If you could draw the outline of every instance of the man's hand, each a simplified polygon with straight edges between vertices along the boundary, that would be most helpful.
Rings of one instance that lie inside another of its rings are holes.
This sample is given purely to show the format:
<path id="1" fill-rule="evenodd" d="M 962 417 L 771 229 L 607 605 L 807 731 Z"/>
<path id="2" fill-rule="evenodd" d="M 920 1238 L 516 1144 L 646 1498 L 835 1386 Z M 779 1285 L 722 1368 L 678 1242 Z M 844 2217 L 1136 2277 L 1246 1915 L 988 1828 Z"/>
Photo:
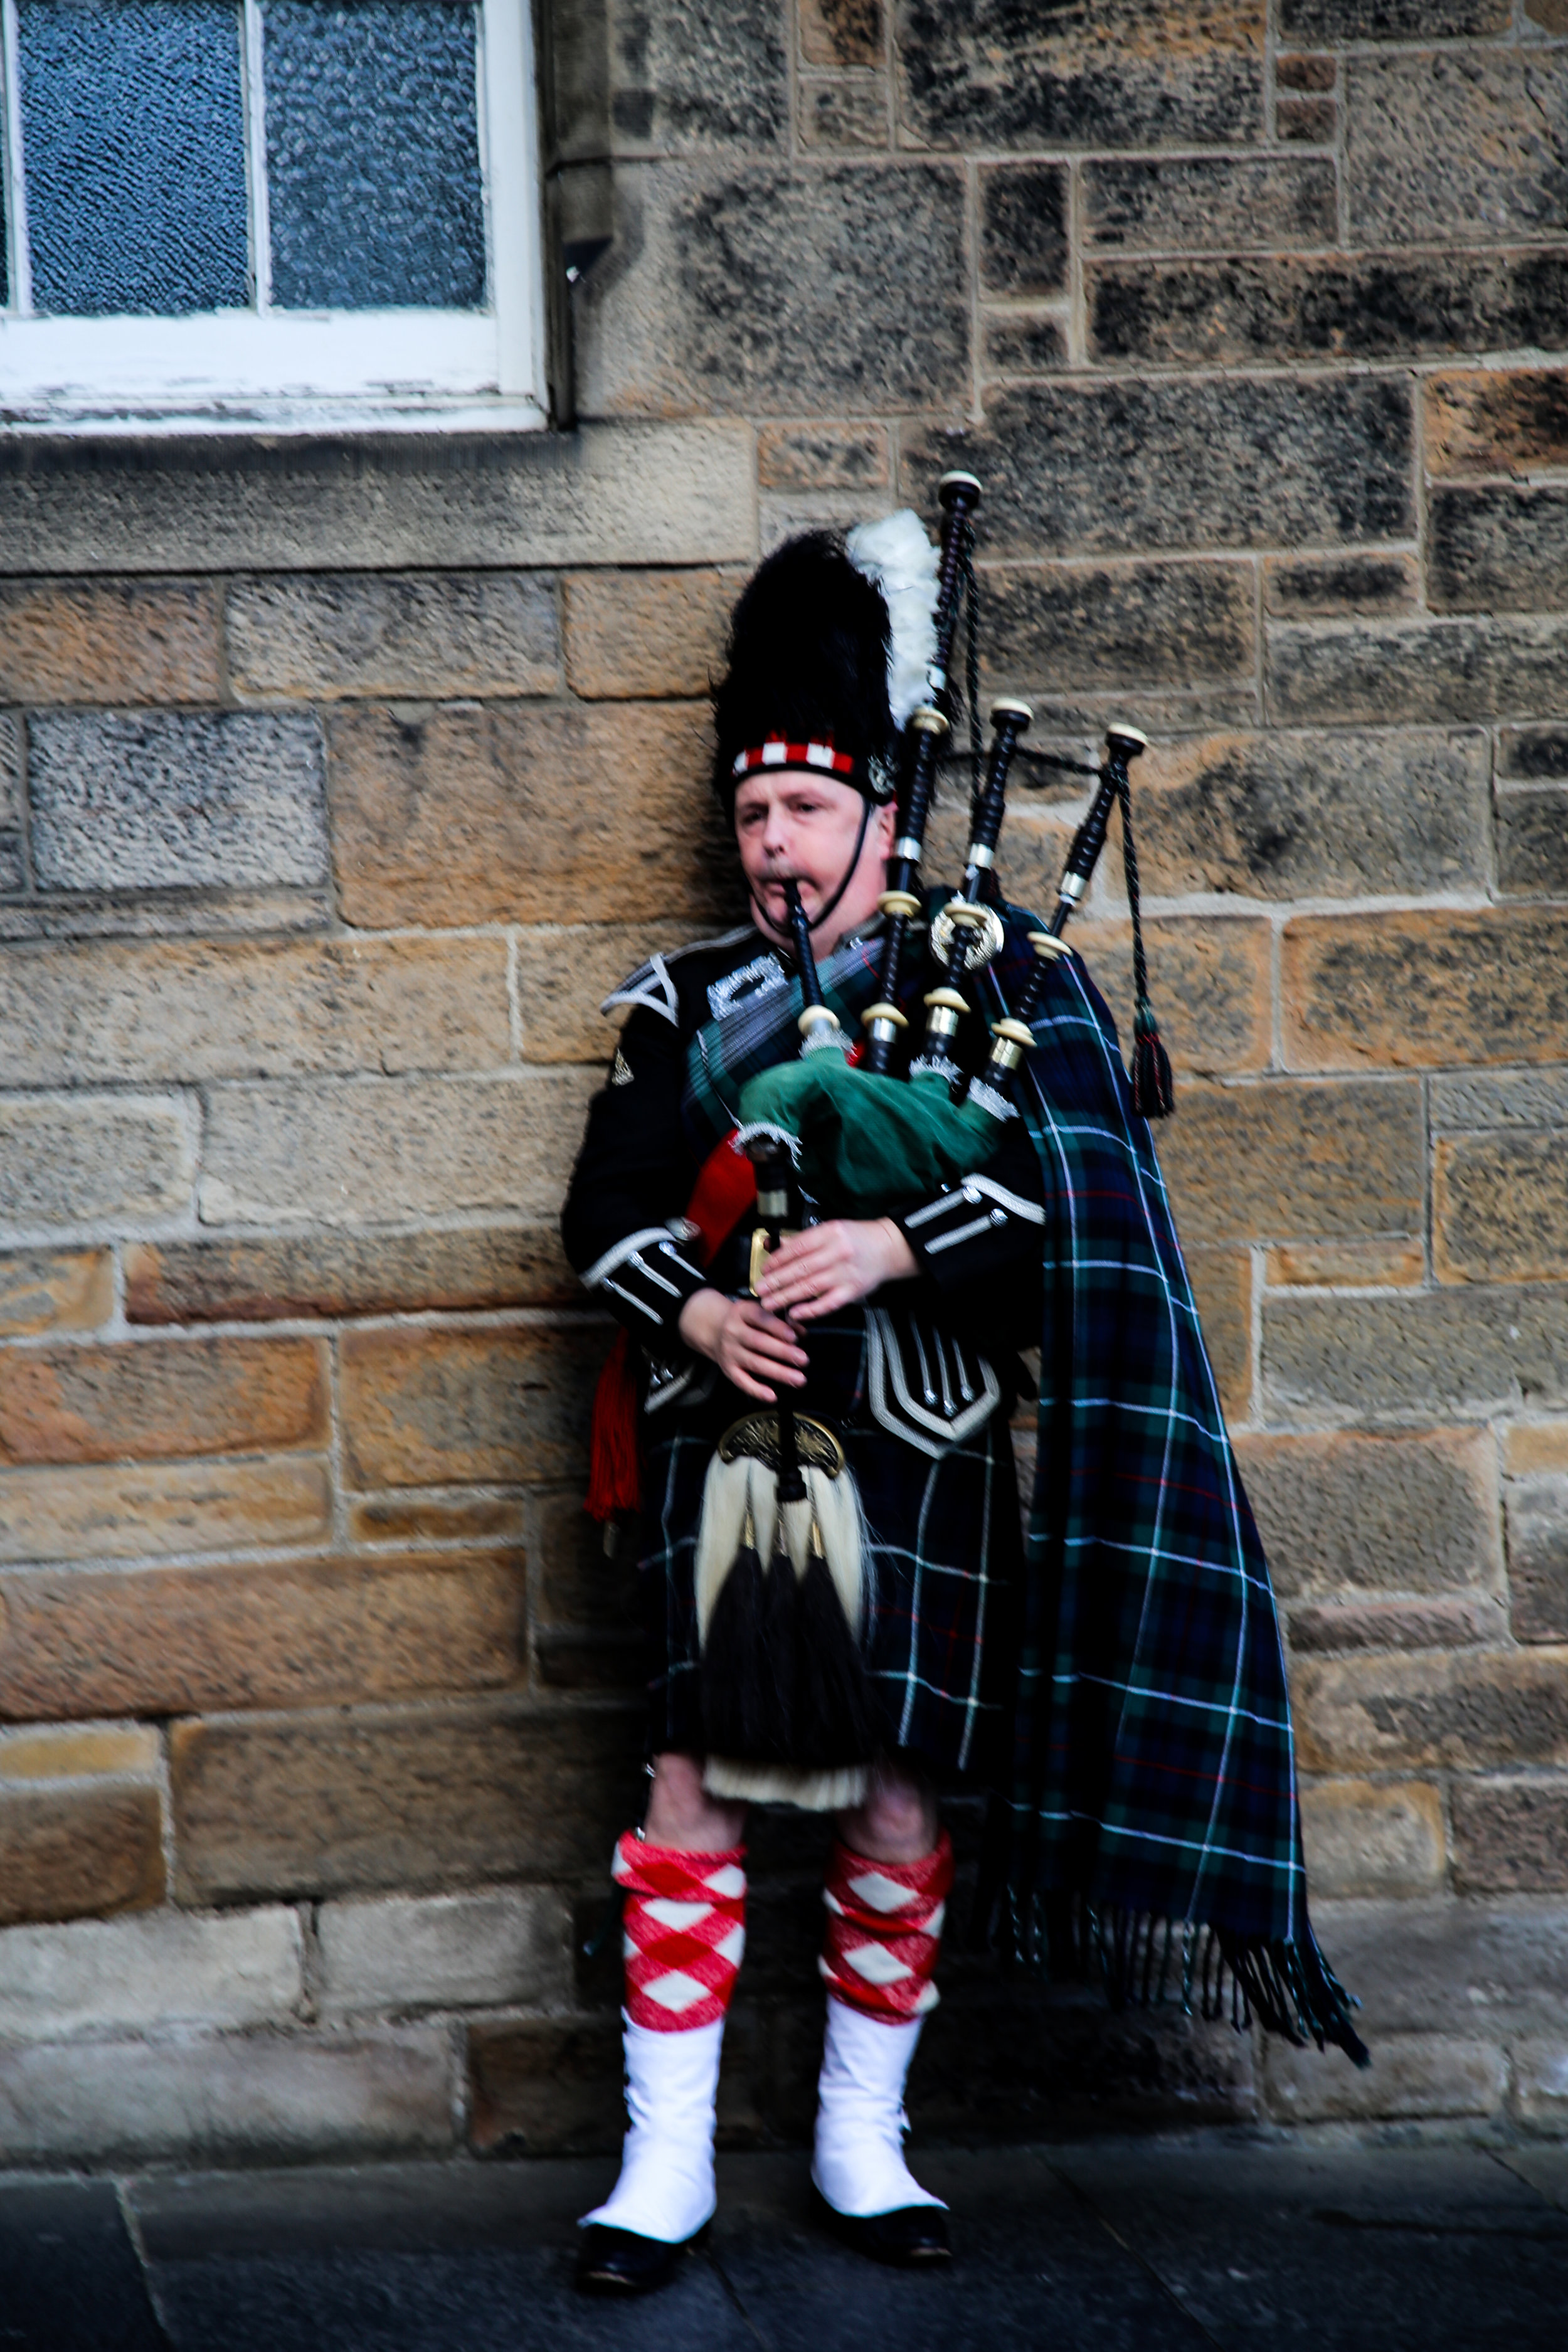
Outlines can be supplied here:
<path id="1" fill-rule="evenodd" d="M 678 1322 L 681 1339 L 693 1349 L 714 1361 L 736 1388 L 763 1402 L 776 1402 L 776 1392 L 770 1381 L 793 1388 L 804 1385 L 807 1358 L 790 1325 L 750 1298 L 729 1298 L 716 1289 L 704 1287 L 687 1300 Z"/>
<path id="2" fill-rule="evenodd" d="M 831 1220 L 786 1239 L 766 1260 L 758 1285 L 761 1302 L 776 1316 L 787 1315 L 795 1324 L 812 1321 L 866 1297 L 889 1282 L 912 1277 L 919 1270 L 909 1243 L 890 1218 L 871 1221 Z"/>

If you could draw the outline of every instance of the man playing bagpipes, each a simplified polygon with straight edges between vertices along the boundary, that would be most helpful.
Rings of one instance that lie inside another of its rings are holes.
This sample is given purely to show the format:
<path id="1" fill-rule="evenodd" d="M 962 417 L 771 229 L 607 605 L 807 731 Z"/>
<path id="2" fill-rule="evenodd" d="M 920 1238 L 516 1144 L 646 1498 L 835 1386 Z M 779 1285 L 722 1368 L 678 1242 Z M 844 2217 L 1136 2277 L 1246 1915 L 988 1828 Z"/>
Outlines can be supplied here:
<path id="1" fill-rule="evenodd" d="M 722 939 L 649 961 L 606 1003 L 629 1008 L 606 1087 L 595 1099 L 563 1219 L 568 1256 L 626 1334 L 600 1386 L 591 1507 L 604 1516 L 641 1491 L 640 1580 L 650 1641 L 650 1802 L 613 1864 L 624 1895 L 627 2134 L 617 2187 L 586 2222 L 579 2281 L 603 2292 L 657 2285 L 714 2209 L 714 2104 L 724 2018 L 743 1947 L 745 1801 L 791 1801 L 837 1816 L 825 1889 L 826 2021 L 812 2174 L 826 2218 L 865 2253 L 909 2265 L 947 2259 L 945 2210 L 905 2167 L 903 2087 L 933 1987 L 952 1864 L 935 1790 L 978 1787 L 994 1797 L 981 1897 L 992 1940 L 1030 1961 L 1100 1966 L 1117 2000 L 1175 1990 L 1215 2013 L 1226 1970 L 1234 2016 L 1361 2052 L 1308 1928 L 1282 1663 L 1266 1568 L 1236 1472 L 1156 1163 L 1102 1001 L 1057 935 L 1084 881 L 1068 884 L 1051 932 L 1003 901 L 990 878 L 1007 765 L 1028 713 L 1000 704 L 997 751 L 975 791 L 968 868 L 959 897 L 914 891 L 967 527 L 961 493 L 938 561 L 914 516 L 789 542 L 764 563 L 738 603 L 716 708 L 715 790 L 732 821 L 752 919 Z M 1031 1346 L 1042 1358 L 1036 1496 L 1021 1528 L 1009 1423 Z M 1098 844 L 1124 766 L 1097 797 Z M 1140 980 L 1140 1073 L 1152 1052 Z"/>

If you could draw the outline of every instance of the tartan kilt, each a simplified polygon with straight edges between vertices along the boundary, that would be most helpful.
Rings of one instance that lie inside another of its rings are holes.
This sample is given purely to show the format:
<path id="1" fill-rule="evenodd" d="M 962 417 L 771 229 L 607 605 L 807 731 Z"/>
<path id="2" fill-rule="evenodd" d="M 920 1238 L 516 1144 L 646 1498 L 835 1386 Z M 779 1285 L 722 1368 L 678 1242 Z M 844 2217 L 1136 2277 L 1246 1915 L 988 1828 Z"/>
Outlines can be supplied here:
<path id="1" fill-rule="evenodd" d="M 868 1601 L 861 1647 L 887 1751 L 909 1753 L 942 1781 L 994 1781 L 1005 1767 L 1019 1626 L 1023 1555 L 1017 1488 L 1005 1400 L 988 1423 L 935 1460 L 874 1423 L 867 1404 L 865 1318 L 858 1307 L 809 1328 L 809 1387 L 796 1395 L 797 1409 L 829 1422 L 843 1443 L 866 1524 Z M 638 1571 L 648 1650 L 648 1750 L 705 1754 L 693 1566 L 704 1483 L 715 1445 L 729 1423 L 757 1407 L 722 1379 L 707 1403 L 672 1406 L 645 1422 L 644 1500 Z"/>

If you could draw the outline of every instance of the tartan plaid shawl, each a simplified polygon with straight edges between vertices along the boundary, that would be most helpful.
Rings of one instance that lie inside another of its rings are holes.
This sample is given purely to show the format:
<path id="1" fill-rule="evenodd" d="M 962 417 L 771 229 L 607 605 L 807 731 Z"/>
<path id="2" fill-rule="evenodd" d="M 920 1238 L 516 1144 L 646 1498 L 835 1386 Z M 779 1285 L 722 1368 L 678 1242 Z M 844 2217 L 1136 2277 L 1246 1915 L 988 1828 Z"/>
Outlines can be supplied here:
<path id="1" fill-rule="evenodd" d="M 985 1877 L 988 1925 L 994 1938 L 1032 1965 L 1099 1965 L 1113 2000 L 1160 1999 L 1171 1979 L 1184 2000 L 1300 2040 L 1332 2041 L 1364 2063 L 1343 1992 L 1324 1965 L 1310 1926 L 1283 1656 L 1267 1564 L 1229 1442 L 1148 1124 L 1134 1113 L 1110 1014 L 1075 954 L 1053 965 L 1018 1100 L 1043 1171 L 1047 1262 L 1036 1475 L 1026 1528 L 1022 1648 L 1015 1697 L 1010 1786 L 995 1794 Z M 703 1027 L 689 1047 L 683 1116 L 703 1148 L 730 1129 L 743 1078 L 792 1053 L 799 990 L 794 983 Z M 850 1030 L 877 991 L 876 942 L 849 944 L 820 968 L 825 994 Z M 1025 934 L 1038 919 L 1006 908 L 1006 945 L 994 970 L 1008 1003 L 1018 1003 L 1034 960 Z"/>

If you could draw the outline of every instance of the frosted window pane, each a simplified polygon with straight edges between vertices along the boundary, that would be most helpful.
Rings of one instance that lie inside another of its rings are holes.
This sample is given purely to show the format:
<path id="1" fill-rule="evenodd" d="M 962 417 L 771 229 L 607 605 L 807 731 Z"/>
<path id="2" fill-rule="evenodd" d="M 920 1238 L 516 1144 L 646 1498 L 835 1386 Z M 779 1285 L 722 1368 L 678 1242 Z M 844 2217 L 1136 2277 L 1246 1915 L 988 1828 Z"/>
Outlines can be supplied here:
<path id="1" fill-rule="evenodd" d="M 467 0 L 269 0 L 265 16 L 265 85 L 274 303 L 287 308 L 480 307 L 485 297 L 485 253 L 477 120 L 475 16 Z"/>
<path id="2" fill-rule="evenodd" d="M 19 53 L 33 295 L 38 311 L 75 314 L 130 312 L 171 315 L 246 305 L 250 299 L 239 11 L 224 0 L 19 0 Z"/>

